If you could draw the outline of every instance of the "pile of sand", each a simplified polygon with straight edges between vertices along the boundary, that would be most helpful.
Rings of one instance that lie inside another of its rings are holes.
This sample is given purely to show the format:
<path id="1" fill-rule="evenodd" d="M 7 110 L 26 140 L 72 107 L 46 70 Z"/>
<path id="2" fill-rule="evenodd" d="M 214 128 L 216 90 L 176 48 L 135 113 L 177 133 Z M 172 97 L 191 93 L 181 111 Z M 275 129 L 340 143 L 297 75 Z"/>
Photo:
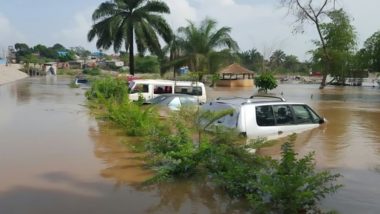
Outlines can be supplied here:
<path id="1" fill-rule="evenodd" d="M 19 70 L 22 66 L 18 64 L 11 64 L 7 66 L 5 65 L 0 65 L 0 85 L 11 82 L 28 77 L 28 76 L 26 73 L 22 72 Z"/>

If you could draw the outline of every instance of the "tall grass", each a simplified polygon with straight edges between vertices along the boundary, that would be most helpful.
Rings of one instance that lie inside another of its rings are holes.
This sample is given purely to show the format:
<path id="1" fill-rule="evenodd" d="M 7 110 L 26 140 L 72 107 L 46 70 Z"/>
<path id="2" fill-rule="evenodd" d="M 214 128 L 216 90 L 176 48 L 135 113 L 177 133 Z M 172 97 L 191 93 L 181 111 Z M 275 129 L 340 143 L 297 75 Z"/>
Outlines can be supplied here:
<path id="1" fill-rule="evenodd" d="M 86 92 L 86 95 L 89 100 L 99 101 L 104 102 L 107 100 L 112 100 L 116 101 L 120 103 L 124 101 L 124 100 L 128 100 L 128 88 L 127 84 L 128 83 L 123 80 L 117 79 L 110 77 L 108 77 L 104 78 L 96 79 L 92 84 L 90 90 Z"/>
<path id="2" fill-rule="evenodd" d="M 126 134 L 133 136 L 142 136 L 146 135 L 151 127 L 157 119 L 156 113 L 149 108 L 143 108 L 139 103 L 131 102 L 128 98 L 128 88 L 127 83 L 123 80 L 108 77 L 104 78 L 98 79 L 92 83 L 90 90 L 85 93 L 90 103 L 89 107 L 102 109 L 102 118 L 107 118 L 115 123 L 125 130 Z"/>

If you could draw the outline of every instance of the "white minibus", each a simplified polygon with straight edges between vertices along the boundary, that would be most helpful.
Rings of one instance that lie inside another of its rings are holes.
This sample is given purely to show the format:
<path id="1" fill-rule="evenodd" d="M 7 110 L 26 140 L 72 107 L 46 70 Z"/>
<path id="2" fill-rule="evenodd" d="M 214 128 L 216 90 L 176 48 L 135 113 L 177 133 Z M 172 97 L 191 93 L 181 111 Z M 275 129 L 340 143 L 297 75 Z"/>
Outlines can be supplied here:
<path id="1" fill-rule="evenodd" d="M 129 82 L 129 87 L 130 91 L 129 98 L 134 101 L 138 100 L 140 95 L 146 100 L 154 98 L 162 94 L 185 94 L 192 95 L 198 99 L 200 104 L 204 104 L 207 100 L 206 91 L 204 84 L 200 82 L 183 81 L 161 80 L 145 80 L 140 79 L 134 80 Z"/>

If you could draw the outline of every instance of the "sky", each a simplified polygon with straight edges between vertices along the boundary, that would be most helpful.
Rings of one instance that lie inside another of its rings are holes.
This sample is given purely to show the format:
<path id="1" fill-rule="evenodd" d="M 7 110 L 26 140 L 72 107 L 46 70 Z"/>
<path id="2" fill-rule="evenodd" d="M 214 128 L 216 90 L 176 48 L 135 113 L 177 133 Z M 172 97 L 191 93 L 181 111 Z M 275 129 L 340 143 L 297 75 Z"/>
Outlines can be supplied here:
<path id="1" fill-rule="evenodd" d="M 198 23 L 206 17 L 214 19 L 218 22 L 218 27 L 227 26 L 232 28 L 232 36 L 238 43 L 241 50 L 258 49 L 267 59 L 276 49 L 282 49 L 286 53 L 298 56 L 300 60 L 306 60 L 310 58 L 306 53 L 313 48 L 312 40 L 318 39 L 316 30 L 310 25 L 306 25 L 303 33 L 294 33 L 294 17 L 287 14 L 287 10 L 279 6 L 279 0 L 161 0 L 167 3 L 171 10 L 171 14 L 166 16 L 168 22 L 174 30 L 181 26 L 186 25 L 188 20 Z M 59 42 L 66 47 L 82 46 L 93 51 L 96 51 L 95 42 L 89 43 L 87 39 L 87 33 L 92 26 L 91 14 L 99 4 L 106 0 L 0 0 L 0 57 L 7 46 L 19 42 L 23 42 L 33 46 L 40 43 L 49 46 Z M 337 0 L 337 7 L 341 7 L 346 10 L 351 17 L 358 36 L 358 48 L 362 47 L 363 42 L 375 32 L 380 30 L 380 14 L 378 10 L 380 6 L 380 0 Z"/>

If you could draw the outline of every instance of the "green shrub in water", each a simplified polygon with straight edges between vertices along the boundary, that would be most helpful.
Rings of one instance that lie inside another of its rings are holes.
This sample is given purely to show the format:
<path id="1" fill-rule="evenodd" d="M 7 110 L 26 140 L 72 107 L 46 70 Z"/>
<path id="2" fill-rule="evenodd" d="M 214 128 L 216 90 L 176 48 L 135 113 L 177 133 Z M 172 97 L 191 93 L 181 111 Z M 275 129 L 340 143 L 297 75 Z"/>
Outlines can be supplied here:
<path id="1" fill-rule="evenodd" d="M 198 150 L 192 140 L 189 130 L 182 121 L 176 118 L 174 118 L 158 126 L 157 126 L 150 130 L 150 134 L 146 140 L 146 149 L 151 154 L 150 163 L 153 167 L 157 169 L 158 173 L 151 181 L 160 181 L 164 178 L 183 177 L 188 177 L 194 174 L 199 163 L 198 154 Z"/>
<path id="2" fill-rule="evenodd" d="M 259 89 L 259 91 L 263 91 L 263 92 L 267 93 L 268 90 L 271 90 L 277 87 L 277 81 L 273 74 L 268 72 L 264 72 L 259 76 L 255 78 L 255 84 Z"/>
<path id="3" fill-rule="evenodd" d="M 150 108 L 143 108 L 139 105 L 137 103 L 131 102 L 126 98 L 122 103 L 116 102 L 112 102 L 108 103 L 107 108 L 107 114 L 110 119 L 117 124 L 123 128 L 129 136 L 142 136 L 146 135 L 153 125 L 154 126 L 157 120 L 157 114 Z"/>
<path id="4" fill-rule="evenodd" d="M 90 100 L 105 99 L 103 100 L 114 99 L 119 102 L 122 102 L 123 100 L 128 98 L 128 88 L 127 83 L 123 80 L 107 77 L 108 78 L 103 78 L 95 80 L 92 84 L 90 89 L 86 93 L 87 98 Z"/>
<path id="5" fill-rule="evenodd" d="M 332 174 L 327 171 L 317 171 L 315 168 L 313 152 L 297 160 L 297 153 L 294 152 L 293 145 L 296 136 L 292 136 L 289 141 L 282 145 L 282 155 L 281 160 L 273 162 L 272 167 L 263 168 L 257 173 L 255 181 L 253 185 L 257 187 L 258 191 L 246 195 L 250 202 L 258 211 L 263 212 L 288 213 L 304 213 L 312 211 L 319 212 L 318 202 L 328 195 L 336 192 L 342 186 L 335 183 L 341 174 Z"/>
<path id="6" fill-rule="evenodd" d="M 88 75 L 95 76 L 100 75 L 101 71 L 99 68 L 87 68 L 83 69 L 82 73 Z"/>

